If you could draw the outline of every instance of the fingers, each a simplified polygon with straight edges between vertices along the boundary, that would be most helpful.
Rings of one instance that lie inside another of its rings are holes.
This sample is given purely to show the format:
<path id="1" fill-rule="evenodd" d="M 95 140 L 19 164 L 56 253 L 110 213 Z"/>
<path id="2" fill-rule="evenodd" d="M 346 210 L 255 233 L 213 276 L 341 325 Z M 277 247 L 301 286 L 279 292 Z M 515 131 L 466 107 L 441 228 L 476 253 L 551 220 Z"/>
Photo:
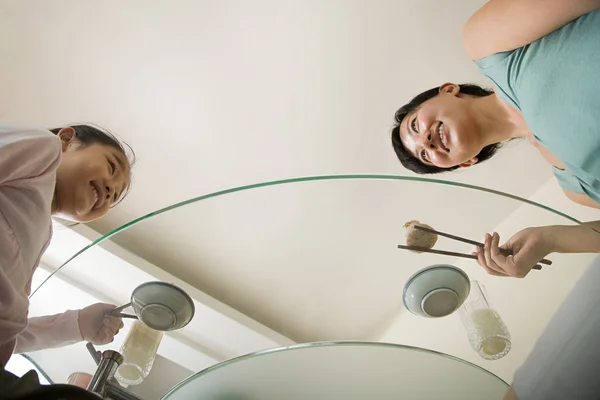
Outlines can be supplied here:
<path id="1" fill-rule="evenodd" d="M 478 248 L 475 254 L 478 259 L 478 263 L 491 275 L 498 276 L 522 278 L 526 275 L 515 261 L 515 256 L 511 255 L 505 256 L 506 253 L 502 253 L 502 250 L 509 250 L 510 254 L 512 251 L 511 247 L 508 243 L 501 247 L 499 245 L 500 241 L 500 237 L 498 233 L 493 233 L 492 235 L 486 234 L 483 249 Z"/>
<path id="2" fill-rule="evenodd" d="M 106 316 L 106 312 L 116 308 L 115 304 L 103 303 L 95 303 L 81 310 L 79 314 L 78 323 L 82 338 L 95 344 L 106 344 L 112 342 L 113 338 L 120 330 L 124 326 L 121 318 Z"/>
<path id="3" fill-rule="evenodd" d="M 111 330 L 116 333 L 117 332 L 122 328 L 123 328 L 124 324 L 121 318 L 109 317 L 103 321 L 103 325 L 110 329 Z"/>
<path id="4" fill-rule="evenodd" d="M 99 310 L 108 311 L 115 309 L 117 306 L 113 304 L 107 303 L 96 303 L 94 306 L 98 307 Z"/>
<path id="5" fill-rule="evenodd" d="M 483 248 L 477 247 L 475 252 L 471 254 L 475 255 L 480 266 L 484 268 L 488 274 L 495 276 L 501 276 L 505 277 L 510 275 L 506 269 L 506 257 L 501 253 L 499 245 L 500 238 L 498 234 L 494 233 L 494 235 L 486 234 Z"/>
<path id="6" fill-rule="evenodd" d="M 96 303 L 88 307 L 96 313 L 104 315 L 109 315 L 112 311 L 118 307 L 113 304 L 105 303 Z"/>
<path id="7" fill-rule="evenodd" d="M 495 263 L 491 255 L 491 236 L 488 234 L 486 234 L 484 244 L 485 246 L 483 251 L 484 257 L 485 262 L 488 267 L 495 270 L 500 273 L 494 266 Z"/>
<path id="8" fill-rule="evenodd" d="M 109 317 L 111 318 L 105 318 L 99 330 L 94 338 L 94 344 L 101 345 L 111 343 L 124 325 L 121 319 L 115 318 Z"/>
<path id="9" fill-rule="evenodd" d="M 494 276 L 504 276 L 503 274 L 488 266 L 488 264 L 485 258 L 484 251 L 483 249 L 479 248 L 478 248 L 476 252 L 475 252 L 471 254 L 478 257 L 478 259 L 477 260 L 480 266 L 485 269 L 487 273 Z"/>
<path id="10" fill-rule="evenodd" d="M 485 241 L 485 246 L 483 250 L 483 254 L 486 265 L 488 268 L 496 272 L 495 276 L 505 276 L 507 275 L 506 271 L 503 267 L 505 263 L 505 257 L 501 255 L 500 251 L 498 247 L 499 240 L 499 236 L 496 232 L 492 235 L 486 234 Z"/>
<path id="11" fill-rule="evenodd" d="M 104 326 L 99 330 L 99 331 L 95 338 L 94 339 L 93 343 L 97 345 L 104 345 L 110 343 L 114 340 L 115 333 L 111 328 Z"/>
<path id="12" fill-rule="evenodd" d="M 500 237 L 498 233 L 494 232 L 492 236 L 491 237 L 491 244 L 490 248 L 491 258 L 497 262 L 504 262 L 506 261 L 506 257 L 502 254 L 499 245 Z"/>
<path id="13" fill-rule="evenodd" d="M 524 234 L 529 230 L 524 230 L 513 237 L 501 247 L 499 245 L 500 241 L 500 237 L 496 232 L 492 235 L 486 234 L 483 248 L 478 248 L 474 254 L 477 258 L 478 263 L 490 274 L 496 276 L 506 276 L 518 278 L 522 278 L 526 276 L 534 265 L 543 257 L 543 253 L 538 251 L 539 246 L 536 245 L 535 236 L 533 239 Z"/>

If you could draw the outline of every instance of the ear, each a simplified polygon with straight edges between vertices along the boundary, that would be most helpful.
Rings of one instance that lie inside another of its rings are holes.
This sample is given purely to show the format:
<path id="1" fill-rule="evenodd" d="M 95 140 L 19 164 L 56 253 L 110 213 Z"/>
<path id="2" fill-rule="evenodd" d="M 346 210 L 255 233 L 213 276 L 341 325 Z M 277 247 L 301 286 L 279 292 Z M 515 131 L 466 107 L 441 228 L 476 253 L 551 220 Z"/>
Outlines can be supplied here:
<path id="1" fill-rule="evenodd" d="M 453 83 L 444 83 L 444 84 L 440 86 L 439 91 L 440 93 L 444 93 L 449 94 L 456 96 L 460 93 L 460 86 Z"/>
<path id="2" fill-rule="evenodd" d="M 57 134 L 57 135 L 61 141 L 62 147 L 62 151 L 65 152 L 68 148 L 74 144 L 76 139 L 76 135 L 75 130 L 71 127 L 65 127 L 60 130 Z"/>
<path id="3" fill-rule="evenodd" d="M 477 164 L 478 160 L 476 157 L 473 158 L 467 161 L 460 164 L 459 165 L 460 168 L 467 168 L 472 166 L 476 164 Z"/>

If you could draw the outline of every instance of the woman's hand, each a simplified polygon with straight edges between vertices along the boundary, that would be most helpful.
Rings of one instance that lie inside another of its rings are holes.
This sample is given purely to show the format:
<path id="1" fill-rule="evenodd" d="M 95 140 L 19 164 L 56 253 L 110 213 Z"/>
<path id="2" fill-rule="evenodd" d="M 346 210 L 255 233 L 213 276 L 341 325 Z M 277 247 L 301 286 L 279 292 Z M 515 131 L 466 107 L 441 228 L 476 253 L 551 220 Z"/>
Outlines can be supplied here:
<path id="1" fill-rule="evenodd" d="M 112 342 L 119 331 L 123 326 L 122 318 L 110 317 L 106 317 L 105 313 L 115 308 L 115 305 L 102 303 L 96 303 L 80 310 L 79 315 L 78 322 L 81 335 L 84 341 L 90 342 L 95 345 L 104 345 Z"/>
<path id="2" fill-rule="evenodd" d="M 504 245 L 499 246 L 500 237 L 496 232 L 492 235 L 486 233 L 484 249 L 478 248 L 474 255 L 478 256 L 478 262 L 489 274 L 497 276 L 504 276 L 522 278 L 526 276 L 534 266 L 552 251 L 550 242 L 548 239 L 548 231 L 552 227 L 541 227 L 537 228 L 528 228 L 519 232 L 512 237 Z M 499 249 L 509 250 L 512 255 L 504 256 Z"/>
<path id="3" fill-rule="evenodd" d="M 472 254 L 478 257 L 479 264 L 491 275 L 524 278 L 532 268 L 550 253 L 600 253 L 600 221 L 593 221 L 580 225 L 565 226 L 559 225 L 528 228 L 517 233 L 503 245 L 499 246 L 500 237 L 496 232 L 492 235 L 487 234 L 483 249 L 479 248 Z M 500 253 L 500 249 L 509 250 L 512 255 L 506 256 Z"/>

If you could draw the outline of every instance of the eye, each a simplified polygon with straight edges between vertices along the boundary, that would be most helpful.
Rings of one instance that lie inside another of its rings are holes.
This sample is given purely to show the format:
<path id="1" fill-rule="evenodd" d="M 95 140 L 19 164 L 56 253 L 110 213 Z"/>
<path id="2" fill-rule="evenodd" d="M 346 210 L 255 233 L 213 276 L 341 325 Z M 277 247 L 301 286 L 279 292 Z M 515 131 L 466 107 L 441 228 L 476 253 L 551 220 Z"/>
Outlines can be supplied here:
<path id="1" fill-rule="evenodd" d="M 108 160 L 108 162 L 110 166 L 110 167 L 113 175 L 115 173 L 117 168 L 115 163 L 111 162 L 113 161 Z"/>
<path id="2" fill-rule="evenodd" d="M 421 153 L 421 157 L 423 161 L 428 162 L 429 162 L 428 157 L 427 159 L 427 155 L 424 149 L 423 151 L 422 149 Z"/>
<path id="3" fill-rule="evenodd" d="M 414 132 L 418 133 L 416 122 L 417 122 L 416 118 L 414 118 L 411 123 L 411 128 Z"/>

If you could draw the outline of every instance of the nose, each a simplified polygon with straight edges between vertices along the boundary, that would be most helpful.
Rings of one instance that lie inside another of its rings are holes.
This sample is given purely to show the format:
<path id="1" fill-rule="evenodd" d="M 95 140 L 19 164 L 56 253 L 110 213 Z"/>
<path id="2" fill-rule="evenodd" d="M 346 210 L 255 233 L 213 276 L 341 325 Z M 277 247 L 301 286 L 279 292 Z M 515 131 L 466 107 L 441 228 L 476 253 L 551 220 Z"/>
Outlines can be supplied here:
<path id="1" fill-rule="evenodd" d="M 421 136 L 421 145 L 425 148 L 436 149 L 436 144 L 434 140 L 433 139 L 433 134 L 431 130 L 428 131 L 427 131 L 422 135 Z"/>
<path id="2" fill-rule="evenodd" d="M 108 184 L 107 183 L 105 187 L 106 193 L 106 198 L 109 200 L 113 198 L 115 194 L 115 192 L 114 185 Z"/>

